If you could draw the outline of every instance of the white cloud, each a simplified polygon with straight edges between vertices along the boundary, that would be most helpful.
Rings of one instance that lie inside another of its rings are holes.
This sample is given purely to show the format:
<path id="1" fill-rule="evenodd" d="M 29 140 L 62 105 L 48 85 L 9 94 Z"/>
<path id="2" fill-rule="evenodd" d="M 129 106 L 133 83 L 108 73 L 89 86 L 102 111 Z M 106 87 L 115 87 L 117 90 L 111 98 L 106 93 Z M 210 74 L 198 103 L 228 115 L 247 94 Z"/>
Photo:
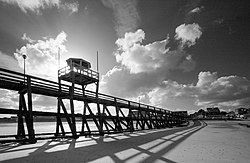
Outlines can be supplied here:
<path id="1" fill-rule="evenodd" d="M 188 47 L 192 46 L 196 44 L 196 40 L 200 38 L 202 34 L 201 28 L 198 24 L 194 23 L 192 24 L 183 24 L 177 27 L 175 31 L 176 33 L 175 38 L 176 40 L 180 40 L 182 44 L 182 46 L 188 46 Z"/>
<path id="2" fill-rule="evenodd" d="M 131 74 L 128 69 L 125 69 L 121 67 L 114 67 L 114 68 L 110 70 L 107 74 L 102 76 L 101 84 L 100 88 L 100 92 L 102 92 L 121 97 L 131 98 L 136 97 L 143 92 L 147 92 L 151 90 L 153 88 L 160 84 L 160 82 L 165 78 L 156 73 L 143 73 Z"/>
<path id="3" fill-rule="evenodd" d="M 119 38 L 116 42 L 118 49 L 115 54 L 117 62 L 121 64 L 121 66 L 115 67 L 103 76 L 101 84 L 102 92 L 122 97 L 130 98 L 134 98 L 140 95 L 145 95 L 145 94 L 158 86 L 162 85 L 162 81 L 166 80 L 169 76 L 170 70 L 175 70 L 190 71 L 194 69 L 195 65 L 195 61 L 193 60 L 191 55 L 186 53 L 182 48 L 174 50 L 169 50 L 168 45 L 168 38 L 161 41 L 157 41 L 143 45 L 142 44 L 145 37 L 145 34 L 143 30 L 140 29 L 133 33 L 131 32 L 125 34 L 124 38 Z"/>
<path id="4" fill-rule="evenodd" d="M 13 109 L 18 107 L 18 102 L 19 98 L 18 94 L 19 96 L 18 92 L 16 92 L 9 90 L 4 89 L 0 89 L 0 107 L 4 108 L 8 108 Z"/>
<path id="5" fill-rule="evenodd" d="M 189 12 L 189 14 L 196 13 L 200 13 L 201 11 L 204 7 L 202 5 L 201 7 L 197 7 L 193 9 Z"/>
<path id="6" fill-rule="evenodd" d="M 41 11 L 41 9 L 50 8 L 54 7 L 61 8 L 65 10 L 69 10 L 71 13 L 79 11 L 78 10 L 78 6 L 80 5 L 76 2 L 68 3 L 63 2 L 60 0 L 0 0 L 0 1 L 13 5 L 17 5 L 23 12 L 27 13 L 27 11 L 31 11 L 37 13 L 38 15 Z"/>
<path id="7" fill-rule="evenodd" d="M 209 73 L 211 72 L 200 72 L 198 76 L 198 80 L 197 85 L 199 87 L 209 87 L 212 82 L 216 81 L 217 77 L 217 72 Z"/>
<path id="8" fill-rule="evenodd" d="M 116 21 L 116 31 L 119 37 L 122 37 L 126 32 L 130 32 L 135 30 L 137 28 L 139 19 L 140 19 L 139 16 L 136 6 L 137 4 L 137 0 L 101 0 L 104 6 L 108 7 L 112 9 L 113 9 L 114 14 Z"/>
<path id="9" fill-rule="evenodd" d="M 120 49 L 124 51 L 129 50 L 132 46 L 133 48 L 134 44 L 141 43 L 145 38 L 145 32 L 143 30 L 139 29 L 135 32 L 129 32 L 125 33 L 124 37 L 117 39 L 116 43 Z"/>
<path id="10" fill-rule="evenodd" d="M 43 77 L 48 78 L 56 78 L 57 76 L 57 72 L 58 68 L 57 66 L 58 48 L 60 48 L 61 52 L 62 53 L 67 51 L 65 46 L 64 43 L 66 40 L 67 35 L 65 32 L 61 32 L 55 39 L 51 38 L 49 38 L 46 40 L 39 40 L 34 43 L 33 44 L 29 43 L 17 50 L 16 49 L 16 53 L 14 53 L 14 55 L 17 60 L 20 67 L 23 67 L 23 61 L 24 61 L 22 56 L 24 53 L 27 57 L 26 61 L 25 59 L 26 65 L 26 70 L 27 74 Z"/>
<path id="11" fill-rule="evenodd" d="M 58 68 L 57 65 L 57 61 L 58 47 L 60 47 L 62 53 L 67 51 L 64 43 L 66 40 L 67 34 L 64 32 L 60 32 L 55 39 L 51 38 L 47 38 L 46 40 L 38 40 L 38 41 L 30 39 L 25 33 L 21 39 L 29 41 L 29 43 L 22 47 L 14 53 L 13 57 L 5 54 L 0 51 L 0 67 L 16 71 L 22 72 L 23 65 L 23 59 L 22 55 L 24 54 L 27 56 L 26 63 L 26 72 L 27 74 L 46 78 L 51 79 L 57 79 L 57 72 Z M 0 89 L 0 107 L 7 108 L 18 108 L 18 93 L 14 91 Z M 33 101 L 35 110 L 51 110 L 56 111 L 56 99 L 44 96 L 33 95 Z"/>
<path id="12" fill-rule="evenodd" d="M 221 104 L 229 102 L 234 102 L 232 101 L 238 102 L 250 96 L 250 82 L 246 77 L 230 76 L 222 77 L 218 78 L 216 74 L 217 73 L 212 73 L 208 72 L 204 73 L 205 72 L 200 72 L 199 76 L 199 80 L 196 87 L 199 88 L 197 105 L 202 105 L 205 103 L 209 104 L 212 103 L 217 103 Z M 201 79 L 200 77 L 201 75 L 202 77 Z"/>
<path id="13" fill-rule="evenodd" d="M 26 33 L 24 33 L 21 39 L 25 41 L 28 41 L 30 43 L 34 43 L 35 41 L 36 40 L 32 40 L 29 36 L 28 37 Z"/>
<path id="14" fill-rule="evenodd" d="M 195 84 L 190 84 L 186 85 L 182 84 L 172 81 L 164 81 L 162 87 L 157 87 L 148 93 L 150 103 L 158 105 L 165 107 L 171 107 L 170 103 L 176 106 L 180 105 L 180 103 L 184 100 L 186 105 L 193 103 L 194 106 L 200 106 L 205 107 L 213 106 L 236 107 L 244 107 L 250 104 L 250 81 L 243 77 L 233 76 L 217 77 L 217 73 L 205 72 L 200 72 L 198 76 L 198 82 Z M 174 100 L 178 102 L 178 104 L 174 104 Z"/>
<path id="15" fill-rule="evenodd" d="M 193 69 L 195 63 L 192 59 L 191 55 L 189 55 L 181 49 L 170 51 L 166 47 L 168 43 L 168 38 L 164 40 L 160 41 L 156 41 L 152 43 L 146 45 L 142 45 L 141 43 L 145 37 L 144 30 L 138 29 L 135 33 L 130 32 L 125 34 L 124 38 L 119 38 L 116 42 L 119 48 L 115 54 L 117 62 L 118 62 L 125 66 L 133 74 L 145 72 L 152 72 L 157 73 L 163 71 L 168 71 L 171 69 L 181 69 L 185 71 L 189 71 Z"/>
<path id="16" fill-rule="evenodd" d="M 200 12 L 200 8 L 198 7 L 195 8 L 189 12 L 193 13 L 199 13 Z"/>
<path id="17" fill-rule="evenodd" d="M 79 4 L 78 2 L 74 2 L 72 3 L 65 3 L 61 5 L 61 9 L 62 8 L 65 10 L 69 10 L 70 12 L 70 14 L 77 12 L 78 12 Z"/>

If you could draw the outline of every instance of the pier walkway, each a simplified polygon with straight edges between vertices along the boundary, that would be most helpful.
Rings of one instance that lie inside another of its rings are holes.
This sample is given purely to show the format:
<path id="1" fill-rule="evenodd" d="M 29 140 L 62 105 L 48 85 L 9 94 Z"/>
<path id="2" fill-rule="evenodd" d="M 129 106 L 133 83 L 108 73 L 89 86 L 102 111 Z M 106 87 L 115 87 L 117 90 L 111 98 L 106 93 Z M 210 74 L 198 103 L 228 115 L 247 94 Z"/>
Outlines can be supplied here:
<path id="1" fill-rule="evenodd" d="M 157 129 L 178 126 L 184 123 L 187 123 L 187 117 L 182 116 L 165 109 L 139 103 L 116 97 L 107 95 L 101 93 L 89 91 L 83 88 L 75 87 L 69 84 L 64 84 L 24 74 L 0 68 L 0 88 L 15 91 L 19 93 L 19 108 L 0 108 L 0 114 L 11 114 L 17 116 L 17 134 L 11 135 L 0 135 L 0 142 L 4 143 L 18 141 L 33 143 L 40 139 L 61 138 L 73 137 L 74 138 L 79 138 L 79 136 L 113 134 L 115 133 L 130 132 L 141 130 Z M 36 111 L 33 105 L 33 100 L 32 95 L 39 95 L 53 97 L 57 98 L 57 108 L 55 108 L 56 112 L 40 111 Z M 54 117 L 56 121 L 55 132 L 47 133 L 36 133 L 34 127 L 34 116 Z M 83 102 L 82 113 L 75 114 L 74 101 L 79 101 Z M 77 131 L 76 122 L 76 118 L 81 119 L 81 129 Z M 66 121 L 70 131 L 69 132 L 65 131 L 64 121 Z M 69 107 L 68 109 L 64 103 L 67 99 L 69 103 Z M 90 126 L 92 122 L 97 129 L 93 130 Z M 92 111 L 96 109 L 96 114 Z"/>

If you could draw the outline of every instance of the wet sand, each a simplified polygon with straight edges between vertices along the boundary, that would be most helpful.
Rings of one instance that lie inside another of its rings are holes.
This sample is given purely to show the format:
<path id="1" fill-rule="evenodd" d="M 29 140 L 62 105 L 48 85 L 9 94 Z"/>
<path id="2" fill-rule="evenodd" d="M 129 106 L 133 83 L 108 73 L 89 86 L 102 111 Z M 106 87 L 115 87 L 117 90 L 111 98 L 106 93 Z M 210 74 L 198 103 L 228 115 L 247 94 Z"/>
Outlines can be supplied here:
<path id="1" fill-rule="evenodd" d="M 25 162 L 34 162 L 38 163 L 53 162 L 99 162 L 103 163 L 126 162 L 130 163 L 141 162 L 154 162 L 158 163 L 165 162 L 173 163 L 178 162 L 189 163 L 200 162 L 237 162 L 248 163 L 250 159 L 250 128 L 238 124 L 245 122 L 229 121 L 205 121 L 207 122 L 196 121 L 187 127 L 175 128 L 170 129 L 150 130 L 140 132 L 111 135 L 106 135 L 102 137 L 81 137 L 77 140 L 71 139 L 46 140 L 40 141 L 35 144 L 22 145 L 16 144 L 0 144 L 0 162 L 14 162 L 18 163 Z"/>

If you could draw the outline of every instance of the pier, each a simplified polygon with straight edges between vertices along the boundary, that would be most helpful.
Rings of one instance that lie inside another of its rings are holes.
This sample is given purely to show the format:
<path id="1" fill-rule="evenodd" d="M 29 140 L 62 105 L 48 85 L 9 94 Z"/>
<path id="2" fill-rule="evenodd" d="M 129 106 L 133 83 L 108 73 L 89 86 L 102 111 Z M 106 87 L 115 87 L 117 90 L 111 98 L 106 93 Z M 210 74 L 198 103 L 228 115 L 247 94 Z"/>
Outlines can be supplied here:
<path id="1" fill-rule="evenodd" d="M 187 122 L 187 117 L 173 113 L 169 110 L 132 101 L 100 93 L 99 92 L 99 73 L 90 69 L 90 65 L 89 63 L 81 59 L 72 58 L 67 60 L 67 66 L 59 70 L 58 71 L 58 82 L 53 81 L 25 74 L 1 68 L 0 69 L 0 88 L 18 92 L 19 96 L 19 108 L 0 108 L 0 114 L 9 114 L 17 116 L 17 132 L 13 135 L 0 135 L 0 143 L 13 142 L 23 142 L 36 143 L 36 141 L 40 139 L 63 138 L 71 137 L 76 139 L 80 136 L 111 134 L 163 128 L 178 126 Z M 57 98 L 57 107 L 55 112 L 41 111 L 35 111 L 32 98 L 33 94 Z M 34 116 L 54 117 L 56 121 L 55 132 L 36 134 L 34 127 Z M 74 101 L 79 101 L 83 102 L 82 113 L 75 113 Z M 85 88 L 90 84 L 95 84 L 96 87 L 96 91 L 90 91 Z M 81 130 L 76 130 L 76 119 L 81 121 Z M 70 132 L 66 132 L 63 121 L 66 121 L 69 128 L 70 128 Z M 97 130 L 94 130 L 90 127 L 90 123 L 94 123 Z M 69 102 L 69 108 L 66 108 L 65 101 Z M 92 111 L 97 109 L 97 114 Z M 62 81 L 67 81 L 63 83 Z"/>

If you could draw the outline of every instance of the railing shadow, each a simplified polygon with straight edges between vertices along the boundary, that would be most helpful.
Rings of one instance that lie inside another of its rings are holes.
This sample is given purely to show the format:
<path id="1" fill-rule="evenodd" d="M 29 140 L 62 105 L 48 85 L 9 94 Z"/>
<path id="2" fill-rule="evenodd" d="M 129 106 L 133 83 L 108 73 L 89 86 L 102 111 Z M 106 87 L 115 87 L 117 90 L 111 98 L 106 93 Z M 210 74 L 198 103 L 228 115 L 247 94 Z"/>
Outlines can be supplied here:
<path id="1" fill-rule="evenodd" d="M 0 161 L 5 162 L 72 162 L 103 162 L 101 163 L 110 162 L 153 162 L 157 161 L 174 163 L 175 162 L 167 157 L 167 153 L 174 149 L 182 142 L 190 136 L 205 126 L 203 122 L 195 121 L 193 126 L 168 129 L 150 130 L 134 133 L 128 133 L 112 135 L 107 135 L 100 137 L 94 137 L 74 139 L 62 139 L 47 141 L 42 141 L 35 144 L 10 146 L 6 145 L 0 148 Z"/>

